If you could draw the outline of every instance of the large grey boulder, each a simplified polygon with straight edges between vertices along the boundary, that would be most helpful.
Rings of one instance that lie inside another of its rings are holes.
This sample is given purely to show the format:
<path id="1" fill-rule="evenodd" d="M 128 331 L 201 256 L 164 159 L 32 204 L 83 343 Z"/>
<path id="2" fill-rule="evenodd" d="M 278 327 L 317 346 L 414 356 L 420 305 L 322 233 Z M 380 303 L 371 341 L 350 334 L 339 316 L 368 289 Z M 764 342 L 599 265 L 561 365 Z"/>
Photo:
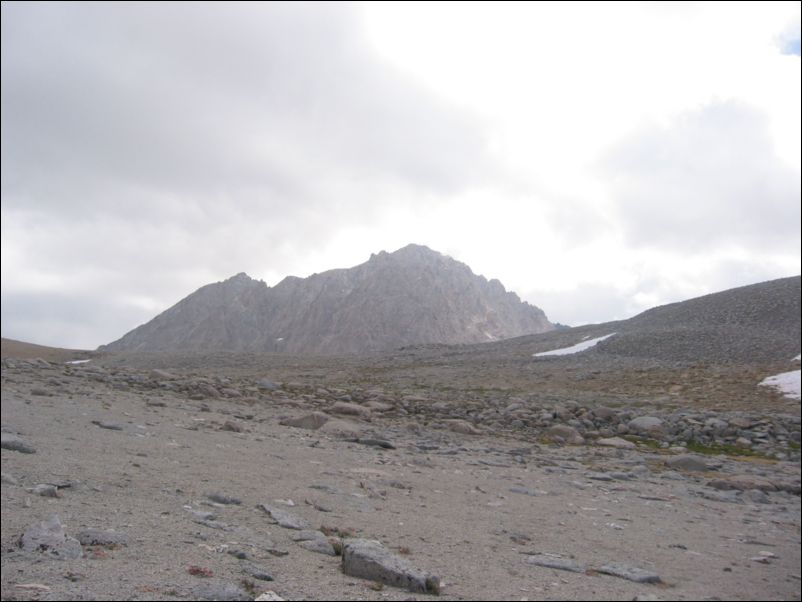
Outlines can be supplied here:
<path id="1" fill-rule="evenodd" d="M 349 539 L 344 542 L 342 557 L 342 569 L 345 574 L 375 581 L 389 585 L 406 589 L 411 592 L 439 594 L 440 586 L 439 578 L 428 574 L 413 566 L 405 559 L 388 551 L 380 542 L 374 540 L 358 539 Z"/>

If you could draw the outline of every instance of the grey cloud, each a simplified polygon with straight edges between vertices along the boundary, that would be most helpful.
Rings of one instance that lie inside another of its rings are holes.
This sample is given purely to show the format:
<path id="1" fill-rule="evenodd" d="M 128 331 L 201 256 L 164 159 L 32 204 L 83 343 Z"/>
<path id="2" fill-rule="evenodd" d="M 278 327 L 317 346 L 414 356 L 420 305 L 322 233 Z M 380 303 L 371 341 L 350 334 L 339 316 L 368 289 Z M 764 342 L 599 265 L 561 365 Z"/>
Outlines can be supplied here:
<path id="1" fill-rule="evenodd" d="M 363 36 L 358 7 L 331 3 L 2 3 L 2 99 L 1 120 L 3 249 L 19 261 L 3 264 L 3 334 L 13 337 L 15 325 L 25 324 L 34 332 L 58 330 L 56 316 L 63 320 L 61 344 L 86 345 L 84 331 L 95 329 L 90 346 L 110 341 L 137 325 L 142 313 L 125 296 L 165 308 L 203 284 L 245 271 L 256 277 L 266 270 L 293 274 L 303 255 L 321 249 L 343 225 L 371 224 L 388 197 L 415 205 L 497 177 L 498 170 L 486 152 L 484 133 L 473 116 L 444 103 L 377 58 Z M 120 317 L 109 320 L 83 293 L 91 287 Z M 50 295 L 41 282 L 63 294 L 35 304 L 33 289 L 44 299 Z M 77 315 L 91 316 L 97 327 L 77 322 Z M 47 310 L 63 301 L 64 308 Z"/>
<path id="2" fill-rule="evenodd" d="M 313 4 L 84 4 L 3 5 L 2 126 L 4 204 L 46 204 L 50 210 L 125 212 L 136 206 L 136 213 L 158 212 L 165 192 L 183 202 L 213 206 L 222 196 L 263 212 L 327 203 L 333 190 L 346 197 L 339 202 L 353 205 L 363 189 L 399 184 L 417 192 L 455 190 L 489 173 L 483 138 L 467 116 L 438 101 L 374 58 L 360 32 L 357 12 L 347 5 Z"/>
<path id="3" fill-rule="evenodd" d="M 572 326 L 604 322 L 632 317 L 641 310 L 634 304 L 628 294 L 611 285 L 595 283 L 579 282 L 574 289 L 556 291 L 535 289 L 524 295 L 524 299 L 544 310 L 550 321 Z"/>
<path id="4" fill-rule="evenodd" d="M 46 296 L 36 293 L 2 292 L 2 314 L 3 336 L 40 344 L 85 349 L 93 349 L 98 346 L 98 340 L 112 340 L 120 333 L 120 323 L 138 325 L 153 317 L 149 312 L 121 301 L 100 297 L 93 291 L 66 293 L 52 293 Z"/>
<path id="5" fill-rule="evenodd" d="M 800 240 L 800 174 L 780 161 L 774 153 L 763 116 L 747 106 L 733 102 L 716 102 L 697 111 L 684 114 L 668 128 L 652 127 L 644 129 L 623 141 L 610 152 L 603 163 L 603 174 L 608 181 L 627 239 L 636 246 L 650 246 L 694 252 L 728 244 L 771 250 L 799 249 Z"/>

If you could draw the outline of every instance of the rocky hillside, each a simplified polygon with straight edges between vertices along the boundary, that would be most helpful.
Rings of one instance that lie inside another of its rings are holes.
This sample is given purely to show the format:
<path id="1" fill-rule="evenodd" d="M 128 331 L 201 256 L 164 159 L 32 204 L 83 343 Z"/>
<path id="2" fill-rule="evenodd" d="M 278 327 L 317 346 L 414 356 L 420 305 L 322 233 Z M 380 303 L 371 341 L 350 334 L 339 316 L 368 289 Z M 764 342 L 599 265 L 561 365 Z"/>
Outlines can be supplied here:
<path id="1" fill-rule="evenodd" d="M 669 363 L 762 364 L 789 360 L 800 352 L 801 326 L 800 311 L 800 275 L 727 290 L 684 301 L 653 308 L 627 320 L 597 324 L 505 341 L 482 353 L 501 355 L 526 352 L 537 353 L 572 346 L 584 340 L 617 333 L 583 354 L 541 358 L 541 360 L 594 365 L 599 369 L 614 369 L 611 360 L 663 361 Z"/>
<path id="2" fill-rule="evenodd" d="M 381 252 L 355 268 L 332 270 L 306 278 L 288 277 L 272 288 L 241 273 L 225 281 L 203 287 L 157 317 L 101 349 L 105 351 L 273 351 L 295 353 L 342 353 L 386 350 L 408 345 L 478 343 L 549 331 L 554 328 L 540 309 L 521 301 L 515 293 L 507 292 L 500 282 L 475 275 L 468 266 L 423 246 L 410 245 L 393 253 Z"/>

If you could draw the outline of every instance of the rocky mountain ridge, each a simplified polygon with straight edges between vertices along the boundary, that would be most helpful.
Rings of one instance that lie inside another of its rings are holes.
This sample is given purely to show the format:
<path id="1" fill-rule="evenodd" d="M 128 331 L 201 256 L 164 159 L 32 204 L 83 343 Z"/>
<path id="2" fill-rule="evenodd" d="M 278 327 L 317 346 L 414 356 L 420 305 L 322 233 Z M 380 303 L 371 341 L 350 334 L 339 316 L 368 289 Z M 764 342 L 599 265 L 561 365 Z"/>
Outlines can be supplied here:
<path id="1" fill-rule="evenodd" d="M 152 320 L 99 350 L 106 351 L 206 351 L 211 350 L 307 353 L 342 353 L 380 351 L 408 345 L 477 343 L 554 330 L 542 310 L 520 300 L 515 293 L 506 291 L 500 282 L 475 275 L 468 266 L 421 245 L 410 245 L 392 253 L 382 252 L 371 256 L 369 261 L 353 268 L 331 270 L 305 278 L 288 277 L 272 288 L 241 273 L 225 281 L 204 286 Z"/>

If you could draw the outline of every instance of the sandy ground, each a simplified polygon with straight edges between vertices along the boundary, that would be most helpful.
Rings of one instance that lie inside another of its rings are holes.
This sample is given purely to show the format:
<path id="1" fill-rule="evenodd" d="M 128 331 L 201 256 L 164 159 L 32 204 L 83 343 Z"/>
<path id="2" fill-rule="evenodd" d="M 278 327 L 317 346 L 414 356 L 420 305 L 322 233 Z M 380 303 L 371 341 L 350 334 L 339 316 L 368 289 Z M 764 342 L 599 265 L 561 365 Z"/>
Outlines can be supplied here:
<path id="1" fill-rule="evenodd" d="M 281 403 L 260 399 L 190 400 L 167 391 L 142 392 L 116 389 L 103 382 L 72 376 L 60 369 L 3 370 L 2 423 L 4 431 L 16 433 L 36 449 L 33 455 L 2 449 L 2 599 L 7 600 L 134 600 L 215 598 L 224 583 L 258 594 L 271 589 L 284 599 L 403 600 L 432 598 L 342 574 L 340 559 L 308 551 L 291 539 L 296 532 L 273 523 L 257 504 L 278 505 L 312 524 L 376 540 L 442 581 L 441 598 L 451 600 L 800 600 L 800 497 L 789 492 L 771 492 L 762 500 L 719 501 L 708 482 L 721 476 L 749 474 L 785 481 L 799 479 L 799 462 L 756 462 L 717 457 L 716 470 L 700 474 L 665 470 L 660 455 L 646 448 L 621 450 L 590 445 L 559 447 L 498 437 L 460 434 L 404 416 L 357 424 L 362 436 L 382 437 L 396 448 L 384 449 L 343 440 L 336 435 L 280 425 L 281 418 L 309 413 L 303 396 Z M 84 545 L 84 558 L 59 561 L 19 550 L 18 541 L 28 526 L 57 513 L 69 536 L 89 527 L 128 533 L 129 544 L 110 548 Z M 609 562 L 659 573 L 661 584 L 639 584 L 596 571 Z M 526 564 L 527 554 L 550 554 L 587 566 L 586 572 L 574 573 Z M 257 581 L 244 572 L 231 550 L 245 551 L 251 561 L 273 574 L 273 582 Z M 188 509 L 214 512 L 229 532 L 198 524 Z M 242 500 L 240 505 L 214 505 L 206 495 L 219 492 Z M 48 483 L 59 485 L 58 497 L 42 497 L 30 489 Z M 596 480 L 595 475 L 625 472 L 627 479 Z M 189 573 L 191 565 L 210 572 L 210 578 Z M 122 431 L 99 427 L 102 420 L 120 425 Z M 227 421 L 243 431 L 226 430 Z"/>

